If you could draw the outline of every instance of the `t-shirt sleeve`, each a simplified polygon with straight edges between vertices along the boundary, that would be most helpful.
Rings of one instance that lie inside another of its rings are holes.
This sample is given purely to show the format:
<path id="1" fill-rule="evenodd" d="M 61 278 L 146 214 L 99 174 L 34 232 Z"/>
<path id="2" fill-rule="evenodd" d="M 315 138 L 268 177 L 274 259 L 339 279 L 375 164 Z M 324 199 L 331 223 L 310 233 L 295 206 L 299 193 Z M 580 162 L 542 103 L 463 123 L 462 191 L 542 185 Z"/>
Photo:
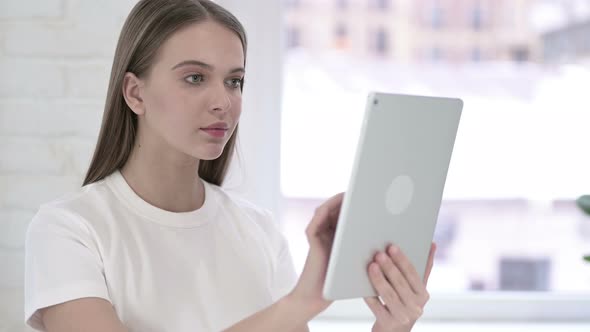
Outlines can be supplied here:
<path id="1" fill-rule="evenodd" d="M 275 301 L 288 294 L 294 287 L 298 279 L 293 263 L 292 257 L 286 240 L 281 233 L 281 245 L 278 256 L 275 274 L 275 286 L 273 292 L 273 300 Z"/>
<path id="2" fill-rule="evenodd" d="M 39 313 L 39 309 L 76 299 L 88 297 L 98 297 L 110 301 L 108 294 L 101 257 L 93 233 L 86 223 L 75 214 L 55 207 L 41 207 L 28 226 L 25 243 L 25 279 L 24 284 L 25 292 L 24 297 L 25 323 L 33 328 L 41 331 L 45 330 Z"/>
<path id="3" fill-rule="evenodd" d="M 267 210 L 265 211 L 269 226 L 271 229 L 269 232 L 274 250 L 275 263 L 274 266 L 273 283 L 271 291 L 273 301 L 276 301 L 289 293 L 296 284 L 298 278 L 289 248 L 288 241 L 278 226 L 271 212 Z"/>

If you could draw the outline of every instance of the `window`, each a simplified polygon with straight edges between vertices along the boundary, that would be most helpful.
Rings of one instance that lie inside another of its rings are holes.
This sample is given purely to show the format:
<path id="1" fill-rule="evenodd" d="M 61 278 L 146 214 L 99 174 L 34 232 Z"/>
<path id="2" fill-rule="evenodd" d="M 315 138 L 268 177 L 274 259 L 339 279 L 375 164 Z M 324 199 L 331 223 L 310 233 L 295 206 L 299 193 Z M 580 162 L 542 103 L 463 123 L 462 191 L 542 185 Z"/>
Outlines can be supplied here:
<path id="1" fill-rule="evenodd" d="M 550 281 L 551 261 L 549 257 L 539 258 L 520 258 L 504 257 L 500 259 L 499 276 L 499 289 L 505 291 L 548 291 L 550 286 Z"/>
<path id="2" fill-rule="evenodd" d="M 514 62 L 521 63 L 529 60 L 529 51 L 527 47 L 523 46 L 515 46 L 511 51 L 511 57 Z"/>
<path id="3" fill-rule="evenodd" d="M 334 39 L 335 48 L 340 49 L 345 49 L 349 47 L 348 30 L 347 26 L 343 23 L 338 23 L 335 28 L 334 31 L 335 38 Z"/>
<path id="4" fill-rule="evenodd" d="M 336 0 L 336 8 L 339 9 L 347 9 L 349 6 L 349 1 L 347 0 Z"/>
<path id="5" fill-rule="evenodd" d="M 290 48 L 289 49 L 298 47 L 301 45 L 300 34 L 300 29 L 297 27 L 288 27 L 286 31 L 287 33 L 286 39 L 287 41 L 287 48 Z"/>
<path id="6" fill-rule="evenodd" d="M 443 27 L 444 23 L 444 16 L 443 18 L 444 12 L 442 6 L 437 2 L 436 2 L 432 5 L 430 20 L 431 18 L 431 27 L 436 30 L 440 29 Z"/>
<path id="7" fill-rule="evenodd" d="M 577 58 L 584 57 L 584 54 L 590 54 L 590 38 L 586 37 L 590 35 L 590 20 L 573 26 L 549 32 L 542 36 L 542 40 L 544 59 L 547 61 L 556 61 L 563 60 L 568 61 L 572 58 Z"/>
<path id="8" fill-rule="evenodd" d="M 481 51 L 479 47 L 474 47 L 471 52 L 471 59 L 473 62 L 477 62 L 481 61 Z"/>
<path id="9" fill-rule="evenodd" d="M 348 30 L 345 24 L 341 23 L 339 23 L 336 25 L 335 32 L 335 36 L 338 38 L 346 38 L 348 35 Z"/>
<path id="10" fill-rule="evenodd" d="M 389 9 L 391 5 L 391 0 L 369 0 L 369 8 L 373 9 L 377 9 L 382 10 Z"/>
<path id="11" fill-rule="evenodd" d="M 480 2 L 476 2 L 471 12 L 471 26 L 473 30 L 477 31 L 481 29 L 482 27 L 482 13 L 481 4 Z"/>
<path id="12" fill-rule="evenodd" d="M 370 44 L 370 48 L 373 54 L 381 56 L 387 55 L 389 48 L 389 38 L 388 31 L 383 27 L 379 27 L 371 31 Z"/>
<path id="13" fill-rule="evenodd" d="M 430 60 L 433 62 L 437 62 L 443 59 L 443 53 L 441 49 L 439 47 L 435 46 L 436 47 L 432 47 L 430 53 Z"/>
<path id="14" fill-rule="evenodd" d="M 291 8 L 296 8 L 301 6 L 301 4 L 302 0 L 284 0 L 285 2 L 286 7 Z"/>
<path id="15" fill-rule="evenodd" d="M 422 95 L 461 97 L 465 105 L 450 166 L 434 238 L 439 247 L 429 287 L 434 300 L 430 306 L 439 318 L 468 319 L 474 316 L 495 319 L 581 319 L 590 309 L 590 265 L 581 258 L 590 252 L 590 218 L 581 213 L 574 201 L 579 195 L 590 194 L 590 155 L 585 153 L 590 136 L 590 112 L 579 105 L 590 105 L 590 71 L 584 67 L 585 56 L 575 54 L 575 47 L 559 47 L 559 53 L 567 53 L 568 62 L 546 63 L 533 51 L 541 33 L 523 21 L 513 26 L 479 30 L 482 44 L 457 43 L 457 36 L 472 33 L 474 25 L 460 23 L 451 30 L 432 31 L 431 27 L 444 27 L 451 19 L 445 15 L 453 12 L 453 1 L 407 1 L 412 13 L 402 27 L 406 35 L 396 39 L 393 53 L 389 27 L 366 21 L 366 12 L 351 12 L 353 24 L 328 26 L 308 38 L 365 35 L 371 55 L 380 54 L 378 60 L 350 46 L 344 53 L 302 46 L 298 52 L 285 52 L 281 133 L 281 191 L 284 201 L 281 222 L 289 239 L 296 266 L 302 268 L 308 250 L 304 230 L 315 208 L 328 197 L 347 188 L 367 93 L 376 90 Z M 512 10 L 515 17 L 524 19 L 532 9 L 532 1 L 519 6 L 508 1 L 496 3 L 499 8 L 480 14 L 480 22 L 505 22 L 493 16 Z M 451 312 L 457 302 L 470 308 L 469 312 Z M 558 39 L 581 43 L 570 36 L 560 35 Z M 309 13 L 315 19 L 322 15 L 319 11 Z M 501 31 L 514 31 L 513 35 L 500 35 Z M 358 307 L 345 311 L 354 315 Z M 527 66 L 514 65 L 527 60 Z M 457 49 L 465 54 L 456 56 Z M 325 124 L 330 124 L 329 135 Z"/>

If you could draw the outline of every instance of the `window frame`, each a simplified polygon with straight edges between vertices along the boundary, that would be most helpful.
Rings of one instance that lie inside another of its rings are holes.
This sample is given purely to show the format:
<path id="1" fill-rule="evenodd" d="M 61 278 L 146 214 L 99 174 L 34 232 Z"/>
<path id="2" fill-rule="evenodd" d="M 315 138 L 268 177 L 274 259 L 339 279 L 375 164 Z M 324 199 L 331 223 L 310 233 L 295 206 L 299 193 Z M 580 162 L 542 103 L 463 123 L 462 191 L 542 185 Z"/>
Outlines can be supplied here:
<path id="1" fill-rule="evenodd" d="M 590 321 L 590 295 L 581 293 L 577 294 L 556 293 L 520 292 L 481 292 L 467 293 L 454 294 L 432 293 L 421 320 L 426 321 L 457 321 L 464 322 L 477 320 L 514 322 L 535 321 L 557 322 L 568 321 L 586 322 Z M 317 317 L 323 319 L 373 319 L 374 316 L 362 300 L 345 300 L 337 301 Z"/>

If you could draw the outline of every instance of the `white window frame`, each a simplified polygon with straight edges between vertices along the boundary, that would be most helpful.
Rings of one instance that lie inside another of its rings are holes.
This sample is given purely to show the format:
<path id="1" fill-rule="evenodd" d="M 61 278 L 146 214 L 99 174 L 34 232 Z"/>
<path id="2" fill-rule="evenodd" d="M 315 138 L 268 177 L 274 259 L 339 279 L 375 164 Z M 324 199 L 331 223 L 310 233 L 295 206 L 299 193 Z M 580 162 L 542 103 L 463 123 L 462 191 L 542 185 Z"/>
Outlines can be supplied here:
<path id="1" fill-rule="evenodd" d="M 590 294 L 572 293 L 573 294 L 530 292 L 501 292 L 483 291 L 452 294 L 433 293 L 421 319 L 425 321 L 452 321 L 465 322 L 478 320 L 483 321 L 510 322 L 537 322 L 541 321 L 548 322 L 590 322 Z M 337 301 L 317 317 L 321 319 L 356 319 L 361 320 L 374 319 L 373 315 L 363 300 L 349 300 Z"/>

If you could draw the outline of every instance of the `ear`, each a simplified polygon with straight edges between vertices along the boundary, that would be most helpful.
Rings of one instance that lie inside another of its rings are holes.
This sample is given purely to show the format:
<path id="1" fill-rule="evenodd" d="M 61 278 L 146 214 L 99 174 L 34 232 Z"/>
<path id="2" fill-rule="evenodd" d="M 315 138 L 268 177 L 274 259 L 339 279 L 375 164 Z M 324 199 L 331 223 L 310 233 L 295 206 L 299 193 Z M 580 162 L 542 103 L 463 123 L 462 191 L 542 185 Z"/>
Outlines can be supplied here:
<path id="1" fill-rule="evenodd" d="M 122 90 L 123 96 L 127 104 L 132 111 L 138 115 L 143 115 L 145 112 L 145 106 L 141 94 L 143 86 L 143 82 L 134 74 L 130 72 L 126 72 L 124 76 Z"/>

